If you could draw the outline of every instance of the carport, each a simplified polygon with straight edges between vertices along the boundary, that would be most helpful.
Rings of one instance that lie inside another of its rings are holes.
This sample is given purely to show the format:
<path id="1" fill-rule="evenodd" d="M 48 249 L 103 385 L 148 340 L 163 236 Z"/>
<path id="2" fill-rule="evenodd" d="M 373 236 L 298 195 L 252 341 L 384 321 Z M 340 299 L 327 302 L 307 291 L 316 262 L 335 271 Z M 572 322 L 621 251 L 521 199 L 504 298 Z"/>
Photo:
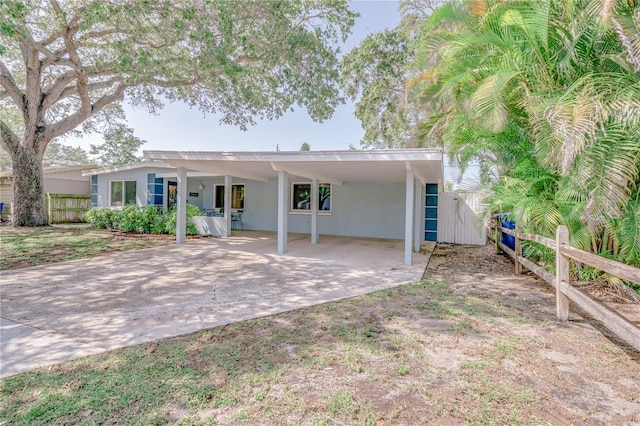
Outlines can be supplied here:
<path id="1" fill-rule="evenodd" d="M 377 226 L 384 227 L 385 222 L 404 222 L 404 263 L 410 266 L 412 262 L 412 251 L 419 251 L 424 229 L 423 188 L 427 183 L 436 184 L 441 188 L 443 179 L 443 155 L 441 149 L 404 149 L 396 150 L 281 152 L 213 152 L 185 151 L 144 151 L 144 157 L 149 160 L 159 160 L 177 168 L 177 243 L 183 244 L 186 240 L 187 173 L 204 173 L 211 176 L 224 176 L 225 193 L 224 202 L 225 218 L 229 234 L 231 217 L 230 213 L 232 186 L 234 178 L 248 179 L 261 182 L 277 179 L 277 211 L 264 212 L 277 217 L 277 252 L 282 255 L 288 252 L 288 238 L 290 187 L 289 177 L 293 176 L 310 180 L 311 189 L 310 224 L 310 244 L 318 244 L 318 194 L 320 181 L 340 187 L 347 183 L 397 184 L 404 183 L 404 217 L 396 214 L 392 217 L 387 217 Z"/>

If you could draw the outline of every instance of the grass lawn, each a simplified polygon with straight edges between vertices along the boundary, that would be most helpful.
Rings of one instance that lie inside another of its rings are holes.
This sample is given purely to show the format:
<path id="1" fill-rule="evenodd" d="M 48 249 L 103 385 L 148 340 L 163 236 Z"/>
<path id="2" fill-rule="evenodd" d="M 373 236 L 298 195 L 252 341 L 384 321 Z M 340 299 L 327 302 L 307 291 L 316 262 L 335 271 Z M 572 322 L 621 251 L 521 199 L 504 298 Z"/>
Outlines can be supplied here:
<path id="1" fill-rule="evenodd" d="M 411 424 L 414 417 L 502 424 L 529 422 L 533 419 L 531 409 L 542 402 L 531 386 L 504 378 L 495 383 L 488 382 L 489 373 L 500 372 L 504 355 L 544 346 L 546 342 L 507 337 L 486 342 L 473 356 L 459 362 L 454 372 L 443 374 L 430 362 L 428 346 L 444 337 L 452 342 L 472 332 L 476 319 L 501 318 L 507 321 L 519 321 L 517 316 L 490 300 L 468 299 L 455 294 L 446 282 L 424 281 L 416 284 L 313 308 L 207 330 L 185 337 L 163 340 L 91 357 L 3 380 L 0 417 L 14 424 L 218 424 L 382 424 Z M 427 320 L 432 330 L 428 333 L 410 326 L 410 322 Z M 462 386 L 468 394 L 462 397 Z"/>
<path id="2" fill-rule="evenodd" d="M 111 231 L 94 229 L 85 224 L 71 224 L 32 228 L 14 228 L 7 226 L 0 227 L 0 270 L 12 269 L 42 264 L 89 257 L 112 252 L 143 248 L 161 244 L 167 244 L 173 241 L 170 237 L 163 239 L 139 238 L 118 238 Z"/>

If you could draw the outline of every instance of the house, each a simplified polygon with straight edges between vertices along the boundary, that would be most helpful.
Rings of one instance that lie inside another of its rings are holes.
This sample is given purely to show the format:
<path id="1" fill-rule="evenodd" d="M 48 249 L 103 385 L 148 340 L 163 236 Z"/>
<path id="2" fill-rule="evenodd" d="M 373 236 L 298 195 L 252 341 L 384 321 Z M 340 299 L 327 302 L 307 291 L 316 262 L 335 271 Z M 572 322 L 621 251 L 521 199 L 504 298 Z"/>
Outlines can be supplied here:
<path id="1" fill-rule="evenodd" d="M 90 195 L 90 177 L 83 175 L 83 171 L 88 169 L 95 168 L 95 165 L 71 165 L 67 166 L 48 167 L 43 169 L 43 184 L 45 193 L 62 194 L 69 194 Z M 13 178 L 13 174 L 12 170 L 0 172 L 0 202 L 3 203 L 2 216 L 2 220 L 8 220 L 10 215 L 10 206 L 13 201 L 13 191 L 12 186 Z"/>
<path id="2" fill-rule="evenodd" d="M 441 219 L 460 216 L 452 207 L 443 208 L 439 200 L 446 197 L 443 193 L 443 154 L 441 149 L 403 149 L 399 150 L 300 151 L 290 152 L 204 152 L 182 151 L 144 151 L 145 162 L 87 171 L 86 175 L 91 177 L 92 205 L 119 208 L 130 203 L 168 207 L 178 206 L 178 243 L 184 242 L 186 203 L 194 204 L 202 210 L 224 210 L 224 216 L 204 219 L 214 234 L 230 235 L 232 212 L 241 212 L 244 229 L 278 232 L 278 253 L 287 252 L 287 232 L 311 234 L 311 243 L 318 243 L 318 234 L 398 239 L 405 239 L 405 263 L 411 263 L 411 250 L 419 250 L 421 241 L 448 241 L 448 237 L 440 232 L 457 232 L 440 226 Z M 470 223 L 464 223 L 465 231 L 457 234 L 473 236 L 463 244 L 485 244 L 484 229 Z M 461 197 L 454 203 L 460 206 Z"/>

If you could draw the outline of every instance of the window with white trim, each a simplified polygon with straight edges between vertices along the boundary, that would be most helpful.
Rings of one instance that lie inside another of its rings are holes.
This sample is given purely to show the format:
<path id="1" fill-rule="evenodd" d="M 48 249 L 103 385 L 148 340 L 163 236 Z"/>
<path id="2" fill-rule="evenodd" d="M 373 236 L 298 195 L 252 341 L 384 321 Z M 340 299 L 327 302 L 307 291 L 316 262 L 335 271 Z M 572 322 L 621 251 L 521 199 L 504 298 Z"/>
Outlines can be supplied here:
<path id="1" fill-rule="evenodd" d="M 232 184 L 231 205 L 231 209 L 244 210 L 245 186 L 244 184 Z M 224 201 L 225 185 L 214 185 L 214 208 L 219 209 L 224 208 Z"/>
<path id="2" fill-rule="evenodd" d="M 310 212 L 311 206 L 311 183 L 305 182 L 293 182 L 291 192 L 291 212 Z M 319 183 L 318 188 L 318 212 L 331 212 L 331 183 Z"/>
<path id="3" fill-rule="evenodd" d="M 115 180 L 110 182 L 110 207 L 122 207 L 129 204 L 136 204 L 136 181 L 134 180 L 129 181 L 123 180 Z"/>

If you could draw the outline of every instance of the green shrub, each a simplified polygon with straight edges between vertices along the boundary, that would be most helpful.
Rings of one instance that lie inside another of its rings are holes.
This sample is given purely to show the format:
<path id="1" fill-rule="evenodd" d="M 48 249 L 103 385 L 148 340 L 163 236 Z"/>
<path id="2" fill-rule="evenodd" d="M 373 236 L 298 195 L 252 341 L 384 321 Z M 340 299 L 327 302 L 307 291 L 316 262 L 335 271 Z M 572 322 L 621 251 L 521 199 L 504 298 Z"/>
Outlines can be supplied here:
<path id="1" fill-rule="evenodd" d="M 131 232 L 142 233 L 142 218 L 141 212 L 139 207 L 131 204 L 132 205 L 127 205 L 123 208 L 121 218 L 121 230 L 124 232 Z"/>
<path id="2" fill-rule="evenodd" d="M 119 229 L 121 221 L 121 211 L 105 207 L 96 207 L 89 210 L 85 215 L 85 220 L 95 228 L 104 229 Z"/>
<path id="3" fill-rule="evenodd" d="M 157 206 L 149 206 L 139 207 L 135 205 L 127 205 L 122 210 L 118 210 L 105 207 L 98 207 L 90 209 L 85 215 L 86 221 L 96 228 L 109 229 L 118 229 L 124 232 L 129 232 L 145 234 L 161 234 L 166 233 L 175 235 L 176 231 L 177 211 L 175 206 L 169 212 Z M 190 218 L 201 214 L 197 206 L 187 204 L 187 234 L 197 234 L 196 228 L 189 220 Z"/>
<path id="4" fill-rule="evenodd" d="M 167 215 L 161 207 L 148 205 L 150 206 L 139 207 L 134 205 L 128 205 L 123 209 L 121 226 L 123 231 L 128 232 L 134 232 L 144 234 L 161 234 L 166 232 L 166 227 Z"/>
<path id="5" fill-rule="evenodd" d="M 197 232 L 195 225 L 190 222 L 191 217 L 202 215 L 198 207 L 191 204 L 187 204 L 186 213 L 186 221 L 187 223 L 186 228 L 187 234 L 195 235 Z M 167 215 L 165 231 L 170 234 L 174 235 L 176 234 L 177 212 L 177 205 L 174 205 Z"/>

